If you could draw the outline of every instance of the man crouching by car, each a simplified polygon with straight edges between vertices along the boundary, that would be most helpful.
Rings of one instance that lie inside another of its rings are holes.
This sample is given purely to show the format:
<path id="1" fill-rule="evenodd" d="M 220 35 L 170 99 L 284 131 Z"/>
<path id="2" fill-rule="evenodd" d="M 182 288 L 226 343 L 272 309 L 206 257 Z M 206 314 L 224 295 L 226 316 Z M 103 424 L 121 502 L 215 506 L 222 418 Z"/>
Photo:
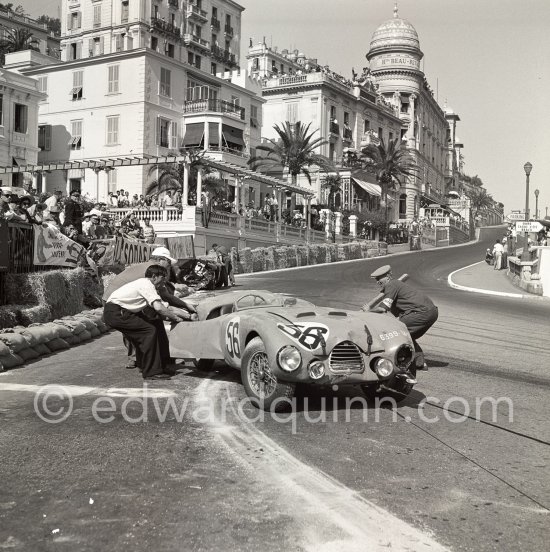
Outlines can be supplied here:
<path id="1" fill-rule="evenodd" d="M 177 314 L 164 305 L 157 291 L 163 285 L 167 275 L 167 270 L 159 265 L 152 265 L 146 269 L 144 277 L 128 283 L 120 287 L 109 296 L 104 308 L 104 320 L 109 326 L 120 331 L 135 346 L 138 366 L 142 369 L 143 378 L 147 380 L 170 379 L 171 375 L 167 368 L 170 359 L 168 339 L 163 321 L 159 316 L 152 316 L 145 311 L 149 308 L 153 309 L 154 313 L 174 322 L 179 322 L 189 318 Z"/>

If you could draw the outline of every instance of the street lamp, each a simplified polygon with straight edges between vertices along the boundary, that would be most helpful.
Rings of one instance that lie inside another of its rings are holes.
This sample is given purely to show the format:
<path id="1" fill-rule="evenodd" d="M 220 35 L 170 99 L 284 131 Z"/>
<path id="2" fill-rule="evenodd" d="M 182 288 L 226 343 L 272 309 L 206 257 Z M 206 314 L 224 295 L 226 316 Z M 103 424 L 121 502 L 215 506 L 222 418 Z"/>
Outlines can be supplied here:
<path id="1" fill-rule="evenodd" d="M 535 197 L 536 201 L 535 216 L 536 221 L 539 217 L 538 212 L 538 203 L 539 191 L 537 188 L 534 192 Z"/>
<path id="2" fill-rule="evenodd" d="M 527 162 L 524 166 L 524 170 L 526 175 L 526 192 L 525 213 L 525 221 L 529 221 L 529 177 L 533 167 L 531 163 Z"/>

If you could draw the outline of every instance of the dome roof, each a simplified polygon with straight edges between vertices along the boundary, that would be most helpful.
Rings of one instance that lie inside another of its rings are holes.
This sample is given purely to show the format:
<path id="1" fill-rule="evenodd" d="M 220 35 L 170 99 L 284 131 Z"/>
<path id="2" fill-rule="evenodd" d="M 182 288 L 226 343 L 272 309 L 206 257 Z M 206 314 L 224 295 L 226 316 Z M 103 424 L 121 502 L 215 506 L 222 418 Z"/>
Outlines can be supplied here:
<path id="1" fill-rule="evenodd" d="M 403 48 L 407 50 L 414 49 L 420 51 L 420 46 L 417 32 L 411 23 L 399 17 L 395 7 L 393 18 L 386 21 L 379 26 L 373 34 L 370 46 L 370 51 L 389 48 L 393 50 Z"/>

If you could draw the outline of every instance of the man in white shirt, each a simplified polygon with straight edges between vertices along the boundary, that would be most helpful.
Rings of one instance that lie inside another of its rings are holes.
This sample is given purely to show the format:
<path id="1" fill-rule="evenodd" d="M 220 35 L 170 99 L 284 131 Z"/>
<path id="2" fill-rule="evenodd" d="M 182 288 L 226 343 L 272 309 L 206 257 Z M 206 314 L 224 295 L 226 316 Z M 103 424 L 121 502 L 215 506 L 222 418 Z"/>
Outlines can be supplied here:
<path id="1" fill-rule="evenodd" d="M 51 217 L 59 223 L 59 214 L 61 210 L 60 207 L 60 200 L 62 196 L 61 190 L 57 190 L 43 202 L 47 205 L 47 210 Z"/>
<path id="2" fill-rule="evenodd" d="M 159 314 L 174 322 L 180 322 L 184 319 L 173 312 L 163 304 L 157 290 L 164 283 L 167 273 L 166 269 L 159 265 L 152 265 L 145 270 L 145 277 L 130 282 L 120 287 L 109 296 L 104 308 L 104 320 L 109 326 L 120 331 L 136 348 L 137 363 L 142 370 L 143 378 L 149 380 L 170 379 L 170 374 L 165 370 L 170 357 L 168 340 L 163 322 L 160 318 L 147 316 L 143 312 L 147 307 L 151 307 Z"/>
<path id="3" fill-rule="evenodd" d="M 502 261 L 502 256 L 504 251 L 504 247 L 503 246 L 500 242 L 501 241 L 497 239 L 493 248 L 493 255 L 495 260 L 494 265 L 494 270 L 499 270 L 501 269 Z"/>

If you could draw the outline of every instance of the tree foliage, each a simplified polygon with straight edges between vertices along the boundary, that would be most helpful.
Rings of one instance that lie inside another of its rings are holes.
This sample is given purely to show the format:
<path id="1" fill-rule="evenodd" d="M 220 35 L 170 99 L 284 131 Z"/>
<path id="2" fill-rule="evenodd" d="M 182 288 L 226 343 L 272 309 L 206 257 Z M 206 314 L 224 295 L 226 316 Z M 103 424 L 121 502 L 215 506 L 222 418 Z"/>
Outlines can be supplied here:
<path id="1" fill-rule="evenodd" d="M 37 23 L 45 24 L 49 32 L 53 32 L 54 35 L 59 36 L 61 33 L 61 22 L 59 18 L 54 18 L 47 15 L 42 15 L 37 18 Z"/>
<path id="2" fill-rule="evenodd" d="M 273 125 L 278 136 L 276 140 L 268 139 L 268 143 L 262 144 L 255 149 L 266 153 L 265 157 L 259 154 L 251 158 L 248 163 L 254 169 L 261 169 L 288 170 L 291 176 L 292 184 L 296 185 L 298 175 L 303 174 L 311 184 L 311 167 L 318 167 L 324 170 L 332 170 L 332 164 L 329 159 L 315 152 L 317 148 L 327 143 L 327 140 L 321 137 L 313 137 L 316 131 L 310 132 L 311 123 L 305 125 L 300 122 L 292 123 L 286 121 L 281 125 Z"/>
<path id="3" fill-rule="evenodd" d="M 475 215 L 473 216 L 478 216 L 479 212 L 487 209 L 493 206 L 494 201 L 491 195 L 482 187 L 477 187 L 468 190 L 464 193 L 469 197 L 470 201 L 471 207 L 474 211 Z"/>

